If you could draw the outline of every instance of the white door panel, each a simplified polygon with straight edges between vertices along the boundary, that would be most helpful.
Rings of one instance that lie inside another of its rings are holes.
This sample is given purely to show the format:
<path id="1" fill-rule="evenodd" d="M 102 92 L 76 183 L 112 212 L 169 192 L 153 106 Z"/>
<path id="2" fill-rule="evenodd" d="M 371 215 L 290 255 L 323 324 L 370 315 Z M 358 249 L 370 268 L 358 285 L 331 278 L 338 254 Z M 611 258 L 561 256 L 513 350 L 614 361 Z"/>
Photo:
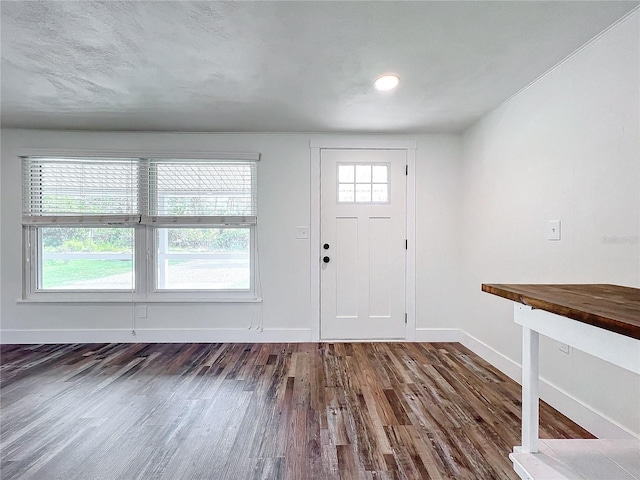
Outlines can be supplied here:
<path id="1" fill-rule="evenodd" d="M 320 250 L 328 262 L 321 262 L 321 339 L 404 339 L 406 335 L 405 319 L 406 197 L 406 150 L 323 150 L 321 152 L 321 243 L 330 248 Z"/>

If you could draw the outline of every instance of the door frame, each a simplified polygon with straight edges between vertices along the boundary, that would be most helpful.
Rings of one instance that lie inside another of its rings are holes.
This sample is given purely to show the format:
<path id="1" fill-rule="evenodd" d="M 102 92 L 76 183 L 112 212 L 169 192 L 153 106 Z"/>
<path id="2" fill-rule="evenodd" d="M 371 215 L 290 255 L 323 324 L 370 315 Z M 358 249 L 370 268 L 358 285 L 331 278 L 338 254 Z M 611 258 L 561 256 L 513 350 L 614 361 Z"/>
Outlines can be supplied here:
<path id="1" fill-rule="evenodd" d="M 337 138 L 325 137 L 310 140 L 310 168 L 311 174 L 310 203 L 311 207 L 310 242 L 310 270 L 311 274 L 310 299 L 311 341 L 316 342 L 321 341 L 320 334 L 320 324 L 321 320 L 320 309 L 321 292 L 320 275 L 321 250 L 320 246 L 321 234 L 321 150 L 328 149 L 359 149 L 406 150 L 408 172 L 406 190 L 406 221 L 407 249 L 405 271 L 405 305 L 407 317 L 405 335 L 406 341 L 415 341 L 416 327 L 415 305 L 416 301 L 416 256 L 415 233 L 416 229 L 415 220 L 416 215 L 415 202 L 416 197 L 415 166 L 417 144 L 415 140 L 400 140 L 377 138 Z"/>

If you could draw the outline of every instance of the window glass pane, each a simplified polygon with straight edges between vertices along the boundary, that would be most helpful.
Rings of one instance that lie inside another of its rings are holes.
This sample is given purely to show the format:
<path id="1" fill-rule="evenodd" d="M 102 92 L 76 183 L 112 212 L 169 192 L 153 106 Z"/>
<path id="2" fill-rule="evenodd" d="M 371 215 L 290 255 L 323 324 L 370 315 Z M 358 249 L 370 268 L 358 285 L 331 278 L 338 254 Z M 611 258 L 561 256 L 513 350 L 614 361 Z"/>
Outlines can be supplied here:
<path id="1" fill-rule="evenodd" d="M 157 288 L 162 290 L 250 290 L 250 251 L 251 235 L 250 228 L 159 228 L 157 232 Z"/>
<path id="2" fill-rule="evenodd" d="M 339 186 L 338 201 L 341 202 L 354 202 L 354 184 L 340 184 Z"/>
<path id="3" fill-rule="evenodd" d="M 387 165 L 374 165 L 373 168 L 372 181 L 375 183 L 387 183 L 387 169 L 388 169 Z"/>
<path id="4" fill-rule="evenodd" d="M 371 165 L 356 165 L 356 183 L 371 183 Z"/>
<path id="5" fill-rule="evenodd" d="M 388 184 L 373 184 L 372 197 L 372 202 L 388 202 Z"/>
<path id="6" fill-rule="evenodd" d="M 371 202 L 371 184 L 356 184 L 356 188 L 355 201 L 358 202 Z"/>
<path id="7" fill-rule="evenodd" d="M 338 181 L 341 183 L 354 183 L 354 165 L 338 165 Z"/>
<path id="8" fill-rule="evenodd" d="M 39 289 L 91 290 L 131 290 L 134 285 L 133 253 L 134 249 L 134 228 L 86 228 L 64 227 L 44 227 L 39 229 L 41 244 L 41 265 Z"/>

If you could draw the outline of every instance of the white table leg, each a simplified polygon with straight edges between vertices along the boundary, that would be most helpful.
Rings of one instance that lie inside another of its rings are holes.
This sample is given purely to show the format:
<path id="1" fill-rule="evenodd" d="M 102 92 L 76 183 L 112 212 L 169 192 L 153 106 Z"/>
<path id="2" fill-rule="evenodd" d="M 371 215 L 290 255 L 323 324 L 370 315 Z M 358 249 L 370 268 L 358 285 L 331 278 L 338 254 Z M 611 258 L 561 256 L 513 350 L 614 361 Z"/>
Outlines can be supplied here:
<path id="1" fill-rule="evenodd" d="M 538 453 L 539 404 L 539 333 L 523 326 L 523 351 L 522 374 L 522 453 Z"/>

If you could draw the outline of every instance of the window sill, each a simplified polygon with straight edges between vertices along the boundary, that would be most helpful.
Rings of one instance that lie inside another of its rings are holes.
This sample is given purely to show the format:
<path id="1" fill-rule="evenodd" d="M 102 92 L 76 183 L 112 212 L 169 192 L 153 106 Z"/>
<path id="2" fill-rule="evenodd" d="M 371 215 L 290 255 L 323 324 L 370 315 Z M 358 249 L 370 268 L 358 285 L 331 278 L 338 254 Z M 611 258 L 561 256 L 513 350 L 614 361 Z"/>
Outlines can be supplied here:
<path id="1" fill-rule="evenodd" d="M 48 296 L 45 298 L 36 298 L 18 299 L 16 304 L 113 304 L 127 305 L 136 304 L 225 304 L 248 303 L 262 303 L 262 298 L 176 298 L 176 297 L 145 299 L 138 298 L 129 300 L 113 298 L 100 298 L 102 299 L 93 298 L 89 299 L 85 298 L 72 298 L 52 297 Z"/>

